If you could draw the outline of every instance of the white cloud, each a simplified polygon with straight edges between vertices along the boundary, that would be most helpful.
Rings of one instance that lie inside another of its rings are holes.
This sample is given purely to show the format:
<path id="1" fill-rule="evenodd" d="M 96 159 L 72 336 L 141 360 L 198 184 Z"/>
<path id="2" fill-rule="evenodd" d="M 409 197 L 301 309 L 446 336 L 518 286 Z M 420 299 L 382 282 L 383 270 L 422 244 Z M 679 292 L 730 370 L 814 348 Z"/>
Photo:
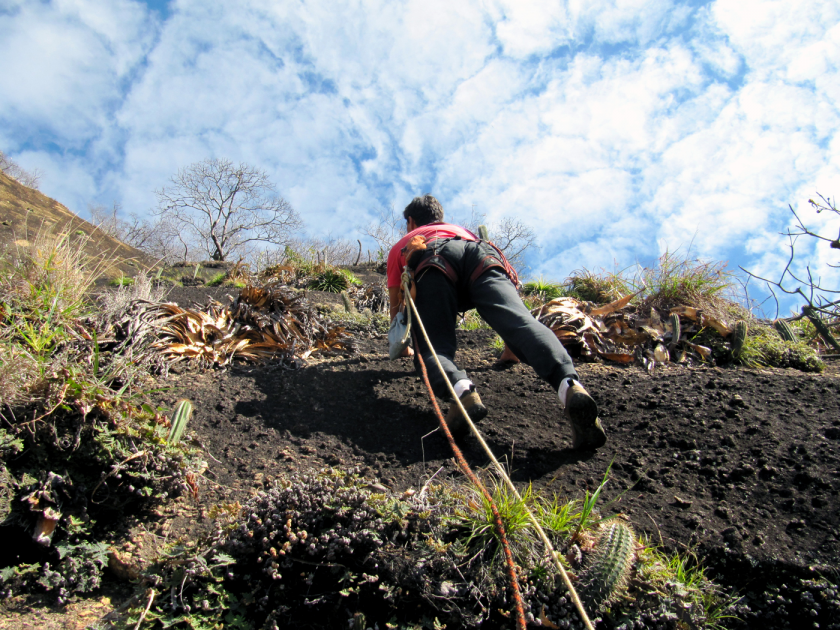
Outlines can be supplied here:
<path id="1" fill-rule="evenodd" d="M 0 76 L 0 118 L 7 125 L 20 126 L 25 134 L 31 128 L 52 134 L 58 142 L 77 148 L 97 136 L 108 123 L 108 111 L 120 97 L 120 84 L 140 61 L 153 36 L 152 26 L 137 3 L 121 0 L 106 5 L 96 2 L 73 2 L 68 0 L 51 4 L 37 2 L 23 4 L 6 14 L 0 14 L 0 57 L 15 62 L 6 64 Z"/>
<path id="2" fill-rule="evenodd" d="M 416 194 L 432 190 L 450 212 L 466 215 L 473 204 L 492 221 L 512 214 L 537 227 L 542 250 L 531 266 L 555 277 L 581 267 L 612 267 L 693 243 L 694 251 L 709 256 L 731 256 L 772 269 L 784 254 L 760 255 L 788 221 L 785 208 L 835 184 L 840 167 L 838 59 L 840 55 L 840 10 L 833 2 L 716 2 L 698 9 L 684 3 L 620 0 L 525 3 L 500 0 L 469 2 L 356 0 L 345 8 L 326 2 L 172 0 L 168 19 L 160 24 L 137 2 L 54 1 L 19 5 L 0 17 L 0 55 L 23 60 L 0 78 L 1 138 L 8 150 L 45 170 L 45 188 L 78 200 L 121 201 L 126 210 L 144 212 L 155 204 L 154 193 L 178 168 L 212 155 L 245 161 L 264 168 L 305 219 L 312 234 L 350 234 L 383 206 L 402 206 Z"/>

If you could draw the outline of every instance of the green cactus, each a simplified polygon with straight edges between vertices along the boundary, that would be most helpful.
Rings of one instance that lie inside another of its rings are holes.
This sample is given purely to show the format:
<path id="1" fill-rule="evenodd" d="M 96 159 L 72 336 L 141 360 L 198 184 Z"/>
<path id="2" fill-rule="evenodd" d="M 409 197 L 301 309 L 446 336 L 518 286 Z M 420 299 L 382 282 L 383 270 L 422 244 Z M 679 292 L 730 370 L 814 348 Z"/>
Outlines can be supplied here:
<path id="1" fill-rule="evenodd" d="M 193 405 L 189 400 L 183 399 L 178 402 L 172 416 L 170 433 L 166 441 L 173 446 L 178 443 L 191 416 L 193 411 Z"/>
<path id="2" fill-rule="evenodd" d="M 798 340 L 792 328 L 787 321 L 780 319 L 774 320 L 774 327 L 782 339 L 789 342 L 796 342 Z"/>
<path id="3" fill-rule="evenodd" d="M 670 322 L 672 329 L 672 340 L 669 348 L 673 351 L 676 347 L 680 340 L 681 334 L 681 327 L 679 315 L 673 312 L 670 317 Z"/>
<path id="4" fill-rule="evenodd" d="M 590 610 L 597 610 L 615 600 L 624 588 L 629 577 L 636 557 L 635 535 L 629 524 L 618 520 L 611 520 L 601 525 L 600 530 L 591 561 L 581 577 L 582 596 Z"/>
<path id="5" fill-rule="evenodd" d="M 737 323 L 733 332 L 732 331 L 731 347 L 731 351 L 733 359 L 738 360 L 740 357 L 748 332 L 748 323 L 742 320 Z"/>

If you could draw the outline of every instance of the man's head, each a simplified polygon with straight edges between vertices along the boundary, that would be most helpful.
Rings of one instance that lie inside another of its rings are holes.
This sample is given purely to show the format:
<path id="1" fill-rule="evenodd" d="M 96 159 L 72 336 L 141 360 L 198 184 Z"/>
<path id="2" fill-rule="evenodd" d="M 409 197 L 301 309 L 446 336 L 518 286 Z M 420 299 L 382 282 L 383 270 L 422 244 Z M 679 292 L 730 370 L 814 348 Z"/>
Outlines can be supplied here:
<path id="1" fill-rule="evenodd" d="M 415 197 L 406 207 L 403 213 L 405 220 L 413 219 L 417 226 L 421 226 L 437 222 L 443 221 L 444 217 L 444 211 L 437 199 L 430 194 L 427 194 L 421 197 Z"/>

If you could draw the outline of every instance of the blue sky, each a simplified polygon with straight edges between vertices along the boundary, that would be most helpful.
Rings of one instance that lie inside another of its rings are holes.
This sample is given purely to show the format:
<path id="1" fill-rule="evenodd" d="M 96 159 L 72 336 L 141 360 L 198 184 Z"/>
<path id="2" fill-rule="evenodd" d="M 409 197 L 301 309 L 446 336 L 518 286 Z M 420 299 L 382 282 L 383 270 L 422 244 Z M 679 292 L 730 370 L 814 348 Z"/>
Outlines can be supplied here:
<path id="1" fill-rule="evenodd" d="M 42 190 L 85 217 L 89 205 L 119 203 L 126 212 L 146 213 L 156 204 L 154 194 L 178 168 L 212 155 L 261 166 L 300 213 L 311 235 L 352 237 L 384 207 L 402 208 L 414 195 L 432 191 L 450 213 L 465 216 L 473 205 L 491 221 L 515 215 L 536 229 L 541 249 L 528 259 L 531 274 L 561 279 L 573 270 L 625 267 L 677 249 L 775 275 L 787 259 L 780 233 L 791 223 L 787 204 L 800 209 L 816 229 L 832 218 L 811 212 L 806 201 L 819 192 L 833 197 L 840 189 L 840 6 L 835 0 L 678 2 L 629 0 L 551 1 L 480 0 L 473 2 L 355 0 L 351 2 L 260 0 L 221 2 L 213 0 L 0 0 L 0 57 L 8 61 L 0 78 L 0 147 L 23 166 L 42 170 Z M 821 269 L 833 252 L 800 244 L 800 251 Z"/>

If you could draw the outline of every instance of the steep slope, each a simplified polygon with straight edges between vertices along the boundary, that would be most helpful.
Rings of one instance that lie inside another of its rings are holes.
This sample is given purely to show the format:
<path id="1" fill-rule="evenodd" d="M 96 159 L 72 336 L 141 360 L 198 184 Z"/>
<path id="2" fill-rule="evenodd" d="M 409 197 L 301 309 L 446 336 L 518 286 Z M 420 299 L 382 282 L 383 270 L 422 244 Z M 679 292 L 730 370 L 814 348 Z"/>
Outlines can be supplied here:
<path id="1" fill-rule="evenodd" d="M 34 239 L 40 230 L 50 230 L 54 233 L 66 232 L 86 237 L 85 250 L 92 257 L 102 257 L 110 262 L 105 272 L 106 279 L 122 275 L 132 276 L 139 270 L 152 266 L 155 262 L 140 251 L 123 243 L 104 233 L 96 227 L 78 216 L 57 201 L 0 173 L 0 249 L 25 246 Z"/>

